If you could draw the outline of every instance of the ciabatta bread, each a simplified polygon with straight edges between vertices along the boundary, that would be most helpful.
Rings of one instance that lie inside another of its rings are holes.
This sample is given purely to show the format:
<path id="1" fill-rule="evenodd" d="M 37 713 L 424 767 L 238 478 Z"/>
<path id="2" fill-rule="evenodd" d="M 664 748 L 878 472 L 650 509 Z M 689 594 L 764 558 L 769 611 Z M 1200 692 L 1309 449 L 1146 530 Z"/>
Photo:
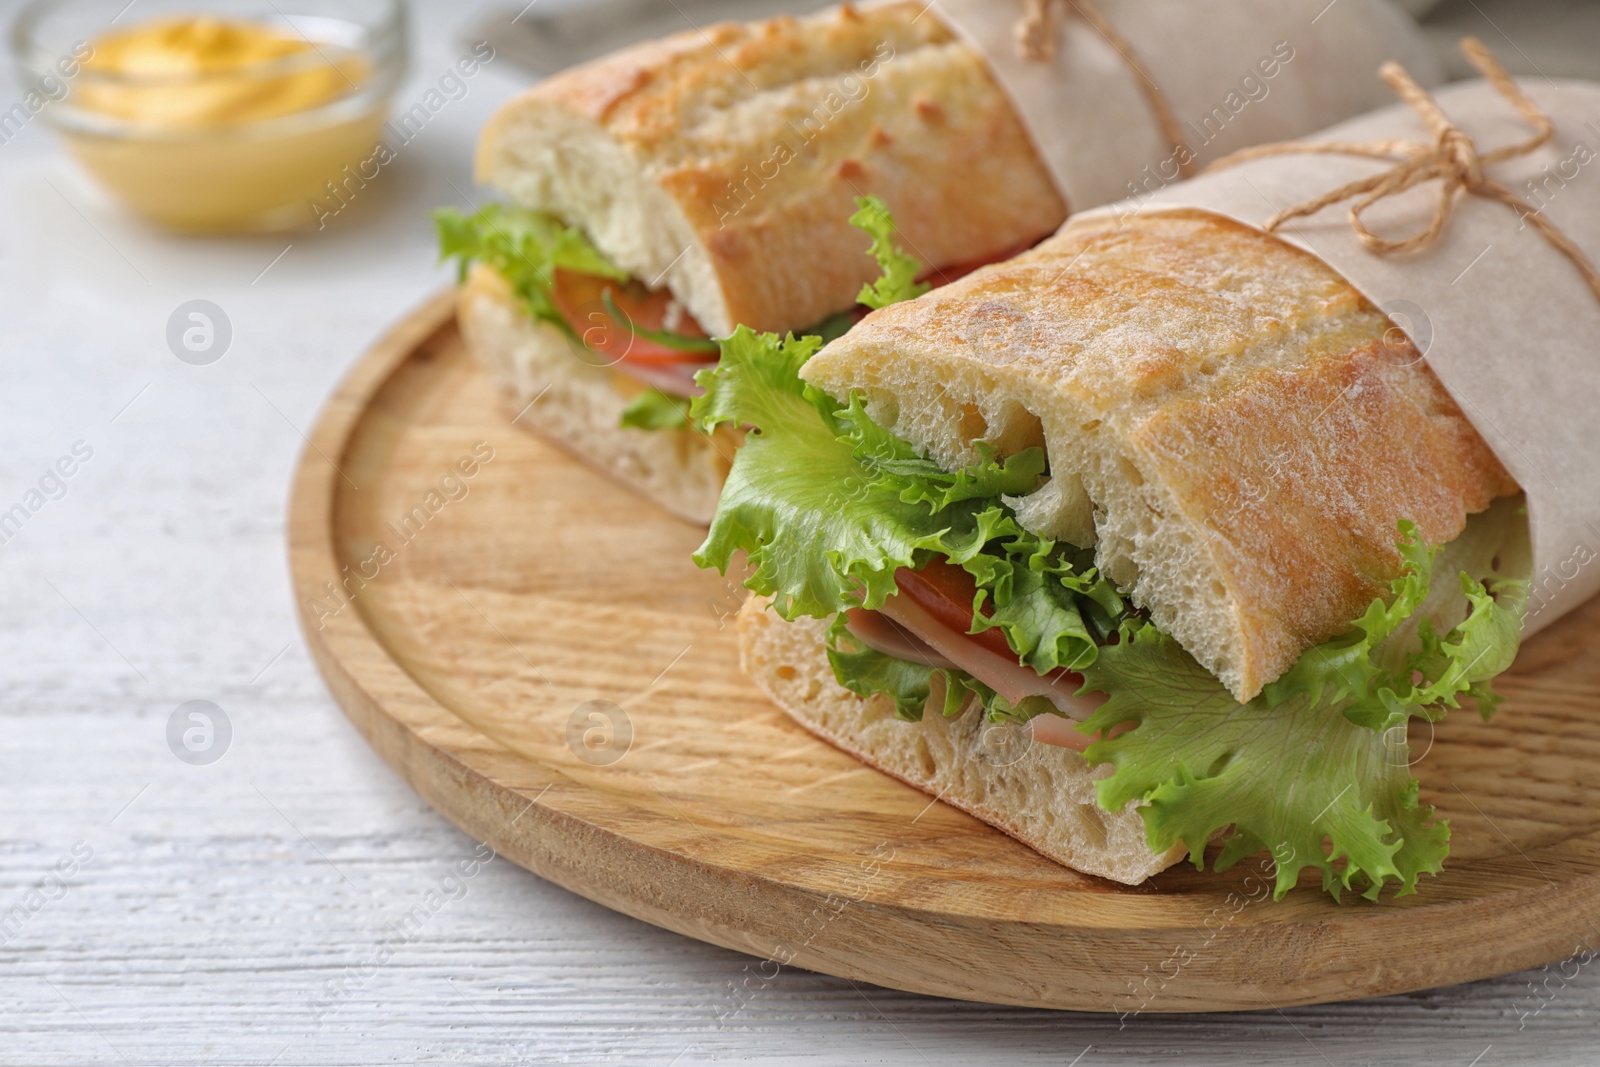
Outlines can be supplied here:
<path id="1" fill-rule="evenodd" d="M 1049 857 L 1076 870 L 1135 885 L 1183 858 L 1182 845 L 1157 856 L 1148 846 L 1142 819 L 1132 805 L 1117 813 L 1107 813 L 1096 804 L 1093 782 L 1111 772 L 1108 764 L 1092 770 L 1081 755 L 1063 747 L 1029 742 L 1018 728 L 990 725 L 975 706 L 951 720 L 932 710 L 916 723 L 897 719 L 888 697 L 862 698 L 838 685 L 826 656 L 824 638 L 828 622 L 804 617 L 788 624 L 768 610 L 765 598 L 751 598 L 742 609 L 738 620 L 742 668 L 783 710 L 812 732 L 872 766 L 976 816 Z"/>
<path id="2" fill-rule="evenodd" d="M 1399 571 L 1396 522 L 1410 518 L 1428 543 L 1443 544 L 1461 533 L 1466 516 L 1517 487 L 1408 340 L 1384 315 L 1321 261 L 1265 233 L 1214 216 L 1183 212 L 1074 222 L 1035 249 L 917 299 L 878 310 L 807 363 L 801 376 L 839 398 L 861 391 L 872 418 L 950 469 L 977 461 L 974 440 L 992 441 L 1004 454 L 1037 444 L 1047 449 L 1052 478 L 1044 489 L 1016 503 L 1024 527 L 1096 549 L 1098 566 L 1241 700 L 1250 699 L 1313 645 L 1343 630 Z"/>
<path id="3" fill-rule="evenodd" d="M 533 320 L 503 277 L 490 267 L 475 264 L 458 293 L 457 322 L 470 351 L 481 361 L 516 422 L 589 463 L 595 464 L 680 516 L 701 524 L 709 522 L 740 437 L 721 428 L 710 436 L 697 429 L 648 430 L 619 426 L 620 415 L 633 394 L 644 388 L 617 371 L 598 365 L 600 357 L 573 342 L 557 326 Z"/>
<path id="4" fill-rule="evenodd" d="M 653 288 L 668 287 L 712 336 L 723 336 L 742 323 L 758 330 L 799 331 L 854 304 L 861 285 L 877 276 L 863 233 L 848 224 L 856 196 L 876 192 L 891 208 L 902 245 L 932 268 L 992 257 L 1050 234 L 1067 212 L 1018 118 L 981 59 L 917 1 L 857 10 L 847 5 L 809 18 L 720 24 L 639 45 L 547 79 L 505 106 L 487 126 L 478 146 L 476 176 L 521 206 L 543 210 L 584 229 L 610 260 Z"/>

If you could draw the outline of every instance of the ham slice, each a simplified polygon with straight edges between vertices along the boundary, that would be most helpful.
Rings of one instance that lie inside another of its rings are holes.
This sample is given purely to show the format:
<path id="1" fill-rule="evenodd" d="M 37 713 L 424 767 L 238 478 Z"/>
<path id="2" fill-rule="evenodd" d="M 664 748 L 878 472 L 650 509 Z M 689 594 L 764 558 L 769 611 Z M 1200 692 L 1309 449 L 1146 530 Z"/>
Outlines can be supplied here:
<path id="1" fill-rule="evenodd" d="M 1002 656 L 963 633 L 950 628 L 907 595 L 890 596 L 880 611 L 853 608 L 847 615 L 847 628 L 859 642 L 881 653 L 932 667 L 964 670 L 1014 704 L 1034 695 L 1049 700 L 1059 715 L 1043 714 L 1030 719 L 1028 726 L 1033 741 L 1082 751 L 1097 738 L 1078 731 L 1075 724 L 1086 718 L 1106 700 L 1105 694 L 1075 695 L 1083 681 L 1081 676 L 1061 668 L 1044 676 L 1012 657 Z"/>
<path id="2" fill-rule="evenodd" d="M 1032 717 L 1027 724 L 1030 738 L 1037 742 L 1071 749 L 1075 751 L 1082 752 L 1100 737 L 1082 733 L 1072 720 L 1054 714 L 1043 714 Z"/>
<path id="3" fill-rule="evenodd" d="M 883 654 L 937 668 L 965 669 L 884 612 L 853 608 L 847 614 L 847 627 L 852 636 L 868 647 Z M 1064 713 L 1035 715 L 1027 724 L 1030 740 L 1082 752 L 1098 738 L 1077 730 L 1075 719 Z M 1105 700 L 1104 694 L 1094 694 L 1084 697 L 1068 697 L 1084 716 Z M 1052 699 L 1065 696 L 1061 688 L 1051 687 Z M 1077 678 L 1064 672 L 1055 672 L 1060 676 Z M 990 684 L 975 672 L 969 670 L 973 675 Z M 1034 673 L 1023 665 L 1022 670 Z"/>
<path id="4" fill-rule="evenodd" d="M 847 629 L 858 641 L 877 652 L 902 660 L 936 668 L 956 668 L 956 664 L 935 650 L 925 642 L 880 611 L 857 608 L 847 612 Z"/>
<path id="5" fill-rule="evenodd" d="M 704 390 L 694 382 L 693 377 L 698 370 L 716 366 L 717 360 L 673 363 L 649 363 L 623 359 L 612 365 L 612 369 L 646 385 L 651 386 L 671 396 L 690 398 L 702 395 Z"/>
<path id="6" fill-rule="evenodd" d="M 882 612 L 906 631 L 920 639 L 954 665 L 983 682 L 1014 705 L 1029 697 L 1038 696 L 1048 700 L 1064 715 L 1077 721 L 1086 718 L 1104 701 L 1100 694 L 1080 699 L 1073 694 L 1082 686 L 1082 677 L 1062 668 L 1043 676 L 1013 657 L 1002 656 L 972 640 L 969 635 L 950 629 L 908 596 L 894 596 L 885 601 Z"/>

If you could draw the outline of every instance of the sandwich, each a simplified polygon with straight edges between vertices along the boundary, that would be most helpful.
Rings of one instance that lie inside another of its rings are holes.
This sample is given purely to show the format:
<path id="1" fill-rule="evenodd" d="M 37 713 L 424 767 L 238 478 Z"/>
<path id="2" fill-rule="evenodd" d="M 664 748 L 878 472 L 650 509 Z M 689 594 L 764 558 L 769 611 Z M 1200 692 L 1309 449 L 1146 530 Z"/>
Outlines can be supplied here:
<path id="1" fill-rule="evenodd" d="M 637 46 L 546 80 L 501 110 L 482 133 L 476 175 L 509 199 L 470 216 L 440 213 L 441 254 L 467 263 L 457 317 L 467 343 L 505 394 L 518 419 L 686 518 L 707 522 L 738 439 L 737 427 L 702 434 L 686 418 L 695 373 L 717 362 L 717 338 L 743 324 L 758 330 L 837 334 L 855 320 L 858 292 L 878 274 L 859 231 L 847 224 L 856 197 L 875 192 L 891 200 L 901 232 L 935 282 L 1029 246 L 1061 225 L 1067 210 L 1015 113 L 979 56 L 915 2 L 858 9 L 848 5 L 811 18 L 721 25 Z"/>
<path id="2" fill-rule="evenodd" d="M 477 150 L 476 177 L 505 199 L 471 214 L 446 209 L 438 217 L 442 253 L 463 265 L 458 320 L 467 346 L 486 367 L 516 420 L 692 521 L 707 522 L 742 432 L 736 424 L 705 434 L 686 415 L 696 373 L 716 364 L 719 339 L 743 324 L 756 331 L 833 337 L 867 311 L 858 296 L 879 270 L 848 218 L 859 196 L 878 196 L 893 210 L 903 244 L 924 264 L 921 282 L 935 286 L 1030 247 L 1090 202 L 1068 204 L 1024 117 L 996 79 L 984 55 L 923 2 L 893 2 L 749 24 L 726 23 L 636 46 L 545 80 L 501 109 L 485 128 Z M 1402 21 L 1349 15 L 1363 30 L 1342 39 L 1338 61 L 1317 57 L 1315 34 L 1295 38 L 1307 55 L 1291 62 L 1293 47 L 1261 58 L 1262 70 L 1280 71 L 1275 103 L 1203 118 L 1204 139 L 1220 120 L 1235 142 L 1257 129 L 1274 138 L 1310 130 L 1376 102 L 1352 71 L 1380 61 L 1383 48 L 1410 48 Z M 1143 177 L 1109 161 L 1096 186 L 1114 191 Z M 1078 163 L 1129 131 L 1093 129 Z M 1248 20 L 1249 11 L 1220 8 L 1215 21 Z M 1123 65 L 1110 64 L 1106 82 L 1130 79 Z M 1349 4 L 1316 27 L 1320 31 L 1349 13 Z M 1230 82 L 1229 109 L 1246 102 Z"/>
<path id="3" fill-rule="evenodd" d="M 739 616 L 744 670 L 795 720 L 841 749 L 990 823 L 1049 857 L 1084 873 L 1136 885 L 1185 856 L 1220 869 L 1267 850 L 1281 897 L 1309 867 L 1329 892 L 1414 892 L 1420 874 L 1440 871 L 1449 827 L 1419 800 L 1405 728 L 1468 702 L 1487 716 L 1497 701 L 1489 683 L 1516 656 L 1531 567 L 1520 489 L 1402 332 L 1332 269 L 1276 237 L 1206 212 L 1174 211 L 1076 220 L 1033 249 L 919 297 L 883 306 L 835 341 L 736 330 L 692 411 L 703 428 L 747 427 L 697 563 L 727 571 L 743 555 L 751 597 Z"/>

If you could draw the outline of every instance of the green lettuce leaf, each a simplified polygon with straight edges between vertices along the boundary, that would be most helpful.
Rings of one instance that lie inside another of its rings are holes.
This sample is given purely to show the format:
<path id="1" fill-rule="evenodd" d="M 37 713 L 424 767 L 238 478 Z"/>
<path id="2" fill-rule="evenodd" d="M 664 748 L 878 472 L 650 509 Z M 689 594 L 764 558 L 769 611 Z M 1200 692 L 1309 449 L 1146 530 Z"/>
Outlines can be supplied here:
<path id="1" fill-rule="evenodd" d="M 1345 634 L 1314 647 L 1260 695 L 1243 706 L 1171 639 L 1137 620 L 1123 624 L 1118 642 L 1104 647 L 1084 672 L 1085 690 L 1107 693 L 1109 699 L 1080 729 L 1097 734 L 1129 722 L 1137 727 L 1091 745 L 1087 759 L 1112 763 L 1114 773 L 1096 784 L 1100 804 L 1110 811 L 1138 802 L 1152 849 L 1163 852 L 1181 841 L 1198 867 L 1212 835 L 1224 834 L 1218 870 L 1268 847 L 1277 863 L 1276 895 L 1282 897 L 1306 866 L 1318 869 L 1328 892 L 1355 889 L 1373 899 L 1392 881 L 1401 896 L 1414 891 L 1420 873 L 1437 873 L 1448 849 L 1448 827 L 1417 803 L 1418 783 L 1409 773 L 1403 729 L 1412 716 L 1436 721 L 1464 695 L 1475 697 L 1486 714 L 1496 700 L 1486 682 L 1509 665 L 1518 646 L 1528 587 L 1521 580 L 1495 579 L 1486 584 L 1458 570 L 1459 598 L 1434 593 L 1435 563 L 1441 551 L 1422 545 L 1412 524 L 1401 521 L 1399 545 L 1405 569 Z M 1465 616 L 1440 637 L 1433 620 L 1453 618 L 1460 604 Z"/>
<path id="2" fill-rule="evenodd" d="M 632 398 L 621 413 L 620 426 L 652 430 L 687 429 L 691 426 L 689 399 L 670 395 L 652 386 L 640 392 Z"/>
<path id="3" fill-rule="evenodd" d="M 557 267 L 625 282 L 629 275 L 612 264 L 577 228 L 563 225 L 546 214 L 490 202 L 471 216 L 449 207 L 434 213 L 442 260 L 456 259 L 459 277 L 464 279 L 471 262 L 482 262 L 501 273 L 536 320 L 553 323 L 570 334 L 571 330 L 549 295 Z"/>
<path id="4" fill-rule="evenodd" d="M 844 687 L 862 697 L 889 696 L 898 718 L 920 722 L 936 684 L 942 693 L 942 712 L 947 718 L 961 714 L 974 697 L 988 721 L 1020 724 L 1051 709 L 1048 702 L 1031 698 L 1017 708 L 965 671 L 953 668 L 937 668 L 884 654 L 862 644 L 848 630 L 845 614 L 837 615 L 827 633 L 826 652 L 836 678 Z"/>
<path id="5" fill-rule="evenodd" d="M 1413 523 L 1401 520 L 1399 545 L 1404 571 L 1392 584 L 1389 597 L 1375 599 L 1347 633 L 1312 648 L 1263 692 L 1269 707 L 1302 698 L 1312 707 L 1339 706 L 1349 721 L 1381 731 L 1405 724 L 1414 714 L 1437 720 L 1464 695 L 1475 695 L 1491 709 L 1497 700 L 1486 684 L 1509 666 L 1516 654 L 1527 597 L 1526 583 L 1504 580 L 1492 582 L 1490 590 L 1463 570 L 1456 575 L 1469 608 L 1464 620 L 1439 637 L 1432 617 L 1420 613 L 1434 583 L 1434 566 L 1440 550 L 1423 544 Z M 1413 619 L 1415 639 L 1390 640 Z"/>
<path id="6" fill-rule="evenodd" d="M 921 295 L 929 290 L 930 284 L 915 281 L 923 266 L 920 260 L 906 252 L 895 244 L 895 225 L 883 200 L 875 195 L 856 197 L 857 210 L 850 218 L 850 223 L 868 234 L 872 239 L 870 253 L 880 265 L 882 276 L 874 282 L 864 285 L 857 298 L 858 302 L 874 309 Z"/>
<path id="7" fill-rule="evenodd" d="M 1107 692 L 1109 699 L 1080 729 L 1098 733 L 1128 722 L 1136 727 L 1090 746 L 1085 757 L 1092 763 L 1110 762 L 1114 773 L 1096 783 L 1099 805 L 1112 812 L 1137 802 L 1152 849 L 1162 852 L 1181 842 L 1198 868 L 1204 866 L 1204 850 L 1214 834 L 1227 830 L 1215 867 L 1220 871 L 1267 848 L 1276 866 L 1275 897 L 1282 898 L 1305 867 L 1319 868 L 1326 891 L 1355 888 L 1374 899 L 1387 881 L 1399 882 L 1401 894 L 1413 892 L 1420 873 L 1437 873 L 1448 850 L 1449 827 L 1417 802 L 1418 783 L 1409 773 L 1406 747 L 1394 737 L 1353 723 L 1336 707 L 1314 705 L 1305 695 L 1271 706 L 1260 697 L 1243 706 L 1171 639 L 1150 626 L 1133 625 L 1085 671 L 1085 691 Z"/>
<path id="8" fill-rule="evenodd" d="M 691 412 L 707 431 L 725 421 L 752 427 L 732 466 L 707 538 L 694 557 L 697 564 L 726 572 L 735 553 L 743 551 L 751 568 L 746 587 L 772 598 L 779 616 L 829 618 L 853 606 L 876 608 L 897 591 L 895 571 L 922 568 L 935 554 L 965 568 L 976 584 L 974 630 L 1000 628 L 1020 659 L 1042 672 L 1089 663 L 1126 608 L 1119 594 L 1089 566 L 1089 554 L 1024 531 L 1000 498 L 1034 492 L 1045 473 L 1043 454 L 1034 447 L 1001 460 L 985 445 L 975 466 L 948 473 L 868 418 L 859 396 L 842 405 L 798 377 L 799 369 L 816 349 L 815 339 L 780 338 L 742 328 L 725 341 L 719 365 L 696 376 L 707 393 L 693 402 Z"/>
<path id="9" fill-rule="evenodd" d="M 774 334 L 758 335 L 741 327 L 725 344 L 719 366 L 696 375 L 707 394 L 695 401 L 692 412 L 707 430 L 721 421 L 735 421 L 751 427 L 728 476 L 707 539 L 694 556 L 696 564 L 725 571 L 734 552 L 744 550 L 754 571 L 745 585 L 774 599 L 775 609 L 787 620 L 801 615 L 827 617 L 856 604 L 877 608 L 895 591 L 894 570 L 923 564 L 935 549 L 959 560 L 972 557 L 988 541 L 1000 513 L 980 513 L 970 505 L 937 520 L 928 504 L 905 499 L 875 471 L 857 458 L 857 442 L 847 435 L 830 398 L 799 380 L 797 369 L 816 347 L 815 339 L 778 339 Z"/>

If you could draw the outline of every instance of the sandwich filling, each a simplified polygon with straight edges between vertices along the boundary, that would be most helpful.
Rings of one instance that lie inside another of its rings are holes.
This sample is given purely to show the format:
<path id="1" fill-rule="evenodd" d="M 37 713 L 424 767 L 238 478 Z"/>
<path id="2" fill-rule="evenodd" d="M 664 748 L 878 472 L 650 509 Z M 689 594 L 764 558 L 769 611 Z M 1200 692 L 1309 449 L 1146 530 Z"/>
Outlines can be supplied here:
<path id="1" fill-rule="evenodd" d="M 442 259 L 456 259 L 462 280 L 473 262 L 492 268 L 509 284 L 532 319 L 556 328 L 593 359 L 593 365 L 607 367 L 636 383 L 635 396 L 621 416 L 622 425 L 651 429 L 688 428 L 688 398 L 695 396 L 694 373 L 715 364 L 718 347 L 666 290 L 651 290 L 611 263 L 578 228 L 565 225 L 546 214 L 491 203 L 469 217 L 451 208 L 434 213 Z"/>
<path id="2" fill-rule="evenodd" d="M 1527 593 L 1526 524 L 1519 498 L 1505 498 L 1470 520 L 1465 533 L 1443 549 L 1423 544 L 1409 521 L 1396 529 L 1404 570 L 1343 634 L 1312 648 L 1258 696 L 1243 705 L 1094 566 L 1094 549 L 1058 542 L 1023 528 L 1014 505 L 1049 482 L 1049 458 L 1037 447 L 1006 455 L 978 440 L 979 464 L 947 471 L 872 421 L 858 395 L 839 400 L 804 382 L 799 373 L 822 339 L 754 333 L 742 327 L 722 342 L 720 363 L 697 376 L 705 390 L 690 411 L 705 430 L 727 423 L 749 427 L 696 563 L 726 571 L 740 551 L 747 557 L 747 589 L 768 597 L 781 618 L 831 618 L 826 651 L 838 683 L 860 696 L 888 700 L 902 719 L 970 713 L 1026 728 L 1034 742 L 1063 745 L 1111 771 L 1097 781 L 1097 801 L 1110 812 L 1136 803 L 1154 852 L 1182 843 L 1198 867 L 1211 841 L 1221 839 L 1218 869 L 1270 848 L 1280 897 L 1308 866 L 1321 872 L 1324 889 L 1376 897 L 1389 882 L 1409 894 L 1423 872 L 1437 873 L 1448 850 L 1448 826 L 1418 801 L 1418 782 L 1410 773 L 1404 730 L 1413 717 L 1435 721 L 1469 697 L 1486 718 L 1498 702 L 1488 683 L 1516 654 Z"/>
<path id="3" fill-rule="evenodd" d="M 442 259 L 456 259 L 462 279 L 471 263 L 483 263 L 506 279 L 533 320 L 554 326 L 592 357 L 592 365 L 607 367 L 628 380 L 629 403 L 621 415 L 621 425 L 648 430 L 689 430 L 689 401 L 703 392 L 694 377 L 717 364 L 719 345 L 666 288 L 653 289 L 614 265 L 581 230 L 542 213 L 492 203 L 470 216 L 449 208 L 434 213 Z M 984 264 L 978 261 L 925 272 L 918 261 L 894 247 L 892 224 L 881 200 L 864 196 L 850 221 L 873 239 L 868 252 L 878 260 L 883 277 L 862 289 L 857 307 L 836 314 L 803 332 L 827 341 L 842 334 L 867 311 L 954 280 Z M 1022 249 L 1009 249 L 988 261 L 1007 258 Z"/>

